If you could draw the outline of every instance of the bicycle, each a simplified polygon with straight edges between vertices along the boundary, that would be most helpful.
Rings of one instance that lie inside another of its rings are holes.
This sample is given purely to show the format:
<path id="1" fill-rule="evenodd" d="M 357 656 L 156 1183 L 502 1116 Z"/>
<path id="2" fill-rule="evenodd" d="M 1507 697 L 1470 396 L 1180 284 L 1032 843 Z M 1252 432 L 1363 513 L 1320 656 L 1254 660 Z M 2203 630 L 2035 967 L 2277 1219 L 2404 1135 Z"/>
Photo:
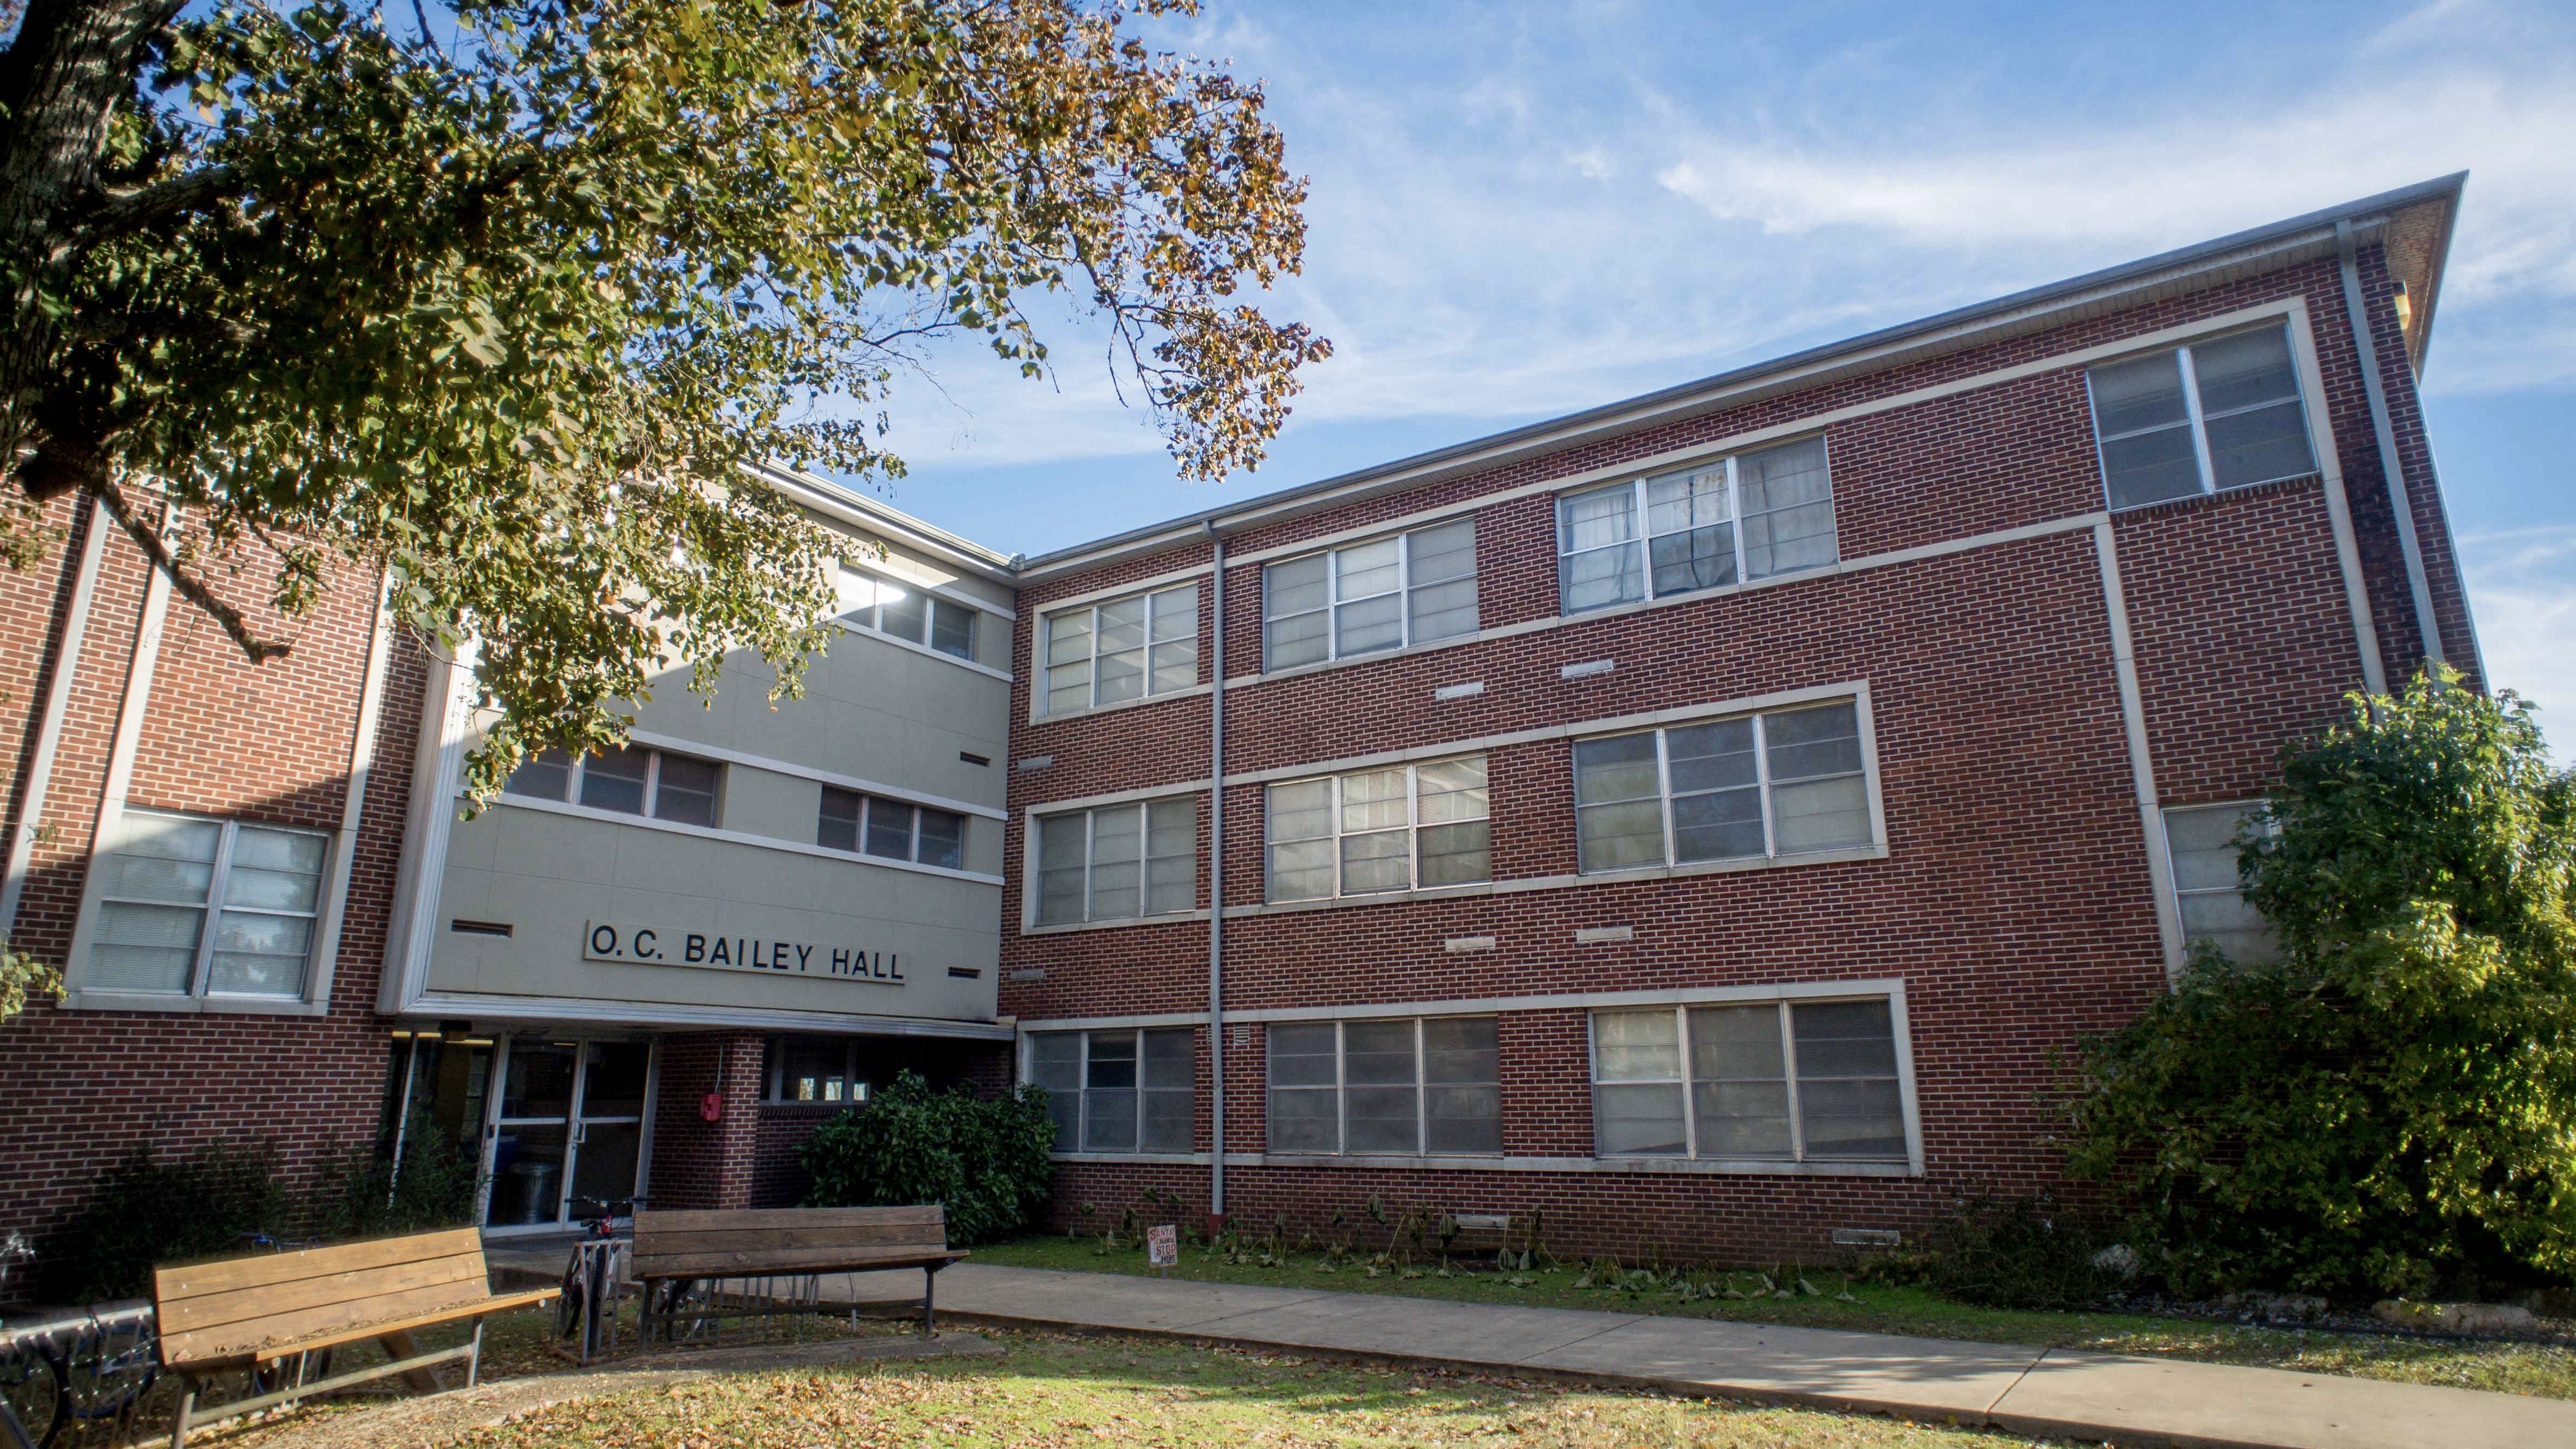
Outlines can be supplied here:
<path id="1" fill-rule="evenodd" d="M 568 1259 L 557 1304 L 557 1338 L 580 1338 L 579 1361 L 586 1364 L 614 1344 L 618 1252 L 626 1241 L 617 1237 L 616 1224 L 648 1200 L 640 1196 L 612 1199 L 577 1196 L 570 1201 L 576 1217 L 584 1223 L 585 1233 Z"/>

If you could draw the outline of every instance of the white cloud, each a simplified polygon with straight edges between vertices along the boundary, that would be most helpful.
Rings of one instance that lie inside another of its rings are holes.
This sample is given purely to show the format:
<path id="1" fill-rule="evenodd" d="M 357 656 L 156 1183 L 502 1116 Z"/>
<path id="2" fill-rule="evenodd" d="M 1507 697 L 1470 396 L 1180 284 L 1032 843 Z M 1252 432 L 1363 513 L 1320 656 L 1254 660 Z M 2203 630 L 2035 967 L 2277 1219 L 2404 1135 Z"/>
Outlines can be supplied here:
<path id="1" fill-rule="evenodd" d="M 2576 555 L 2576 526 L 2564 525 L 2463 536 L 2458 545 L 2491 688 L 2512 689 L 2539 706 L 2539 717 L 2552 742 L 2553 754 L 2561 765 L 2576 765 L 2576 643 Z"/>

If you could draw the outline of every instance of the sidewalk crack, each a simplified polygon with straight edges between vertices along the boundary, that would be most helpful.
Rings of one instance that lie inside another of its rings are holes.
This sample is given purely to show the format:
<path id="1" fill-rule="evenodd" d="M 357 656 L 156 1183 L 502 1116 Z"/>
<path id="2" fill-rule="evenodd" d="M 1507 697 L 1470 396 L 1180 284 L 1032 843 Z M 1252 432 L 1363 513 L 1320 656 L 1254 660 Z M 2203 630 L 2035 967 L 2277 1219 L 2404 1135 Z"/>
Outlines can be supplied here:
<path id="1" fill-rule="evenodd" d="M 1996 1409 L 2053 1350 L 2044 1347 L 1990 1402 L 1983 1414 L 1986 1420 L 1991 1421 Z"/>

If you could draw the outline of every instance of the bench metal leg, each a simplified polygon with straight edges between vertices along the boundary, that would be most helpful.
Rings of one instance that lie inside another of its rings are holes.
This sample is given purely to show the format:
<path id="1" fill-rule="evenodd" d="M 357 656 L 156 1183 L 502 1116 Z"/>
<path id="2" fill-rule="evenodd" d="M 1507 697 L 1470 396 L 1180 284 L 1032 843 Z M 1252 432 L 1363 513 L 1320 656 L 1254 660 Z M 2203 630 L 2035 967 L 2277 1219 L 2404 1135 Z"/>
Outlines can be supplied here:
<path id="1" fill-rule="evenodd" d="M 398 1332 L 380 1337 L 378 1341 L 389 1359 L 397 1362 L 420 1357 L 422 1352 L 409 1332 Z M 435 1393 L 443 1388 L 435 1374 L 428 1366 L 407 1369 L 401 1375 L 405 1383 L 417 1392 Z"/>
<path id="2" fill-rule="evenodd" d="M 171 1449 L 184 1449 L 198 1392 L 198 1386 L 193 1376 L 183 1376 L 184 1389 L 178 1406 L 170 1442 Z"/>
<path id="3" fill-rule="evenodd" d="M 925 1339 L 936 1337 L 935 1320 L 935 1276 L 939 1268 L 935 1266 L 925 1266 L 925 1290 L 923 1300 L 923 1332 Z"/>
<path id="4" fill-rule="evenodd" d="M 477 1318 L 473 1324 L 473 1333 L 466 1377 L 466 1387 L 470 1389 L 476 1386 L 479 1370 L 479 1361 L 485 1326 L 484 1320 Z"/>

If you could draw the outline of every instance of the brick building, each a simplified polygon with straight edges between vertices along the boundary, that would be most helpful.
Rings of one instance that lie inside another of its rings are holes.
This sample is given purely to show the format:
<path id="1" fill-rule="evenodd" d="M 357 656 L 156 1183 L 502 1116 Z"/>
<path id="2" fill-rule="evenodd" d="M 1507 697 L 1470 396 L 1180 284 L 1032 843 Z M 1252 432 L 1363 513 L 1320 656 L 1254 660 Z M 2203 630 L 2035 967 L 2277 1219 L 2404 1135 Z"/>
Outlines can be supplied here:
<path id="1" fill-rule="evenodd" d="M 558 1228 L 577 1194 L 643 1189 L 665 1205 L 793 1202 L 796 1144 L 895 1070 L 1049 1086 L 1059 1111 L 1060 1215 L 1161 1189 L 1211 1213 L 1318 1228 L 1366 1203 L 1544 1220 L 1556 1248 L 1730 1256 L 1815 1252 L 1838 1230 L 1915 1231 L 1950 1195 L 2054 1184 L 2037 1105 L 2050 1051 L 2134 1015 L 2202 937 L 2259 953 L 2226 844 L 2285 744 L 2435 659 L 2482 681 L 2416 394 L 2462 179 L 2455 176 L 1626 401 L 1032 559 L 1008 558 L 801 476 L 772 479 L 852 540 L 847 645 L 797 706 L 652 705 L 623 757 L 538 763 L 473 822 L 446 808 L 475 727 L 453 669 L 372 626 L 370 581 L 345 580 L 285 664 L 250 670 L 97 520 L 57 508 L 70 537 L 42 571 L 1 575 L 12 939 L 71 966 L 68 996 L 0 1029 L 0 1094 L 47 1108 L 0 1117 L 0 1228 L 45 1226 L 130 1148 L 268 1136 L 298 1162 L 422 1123 L 480 1151 L 492 1231 Z M 235 865 L 268 894 L 228 909 Z"/>

